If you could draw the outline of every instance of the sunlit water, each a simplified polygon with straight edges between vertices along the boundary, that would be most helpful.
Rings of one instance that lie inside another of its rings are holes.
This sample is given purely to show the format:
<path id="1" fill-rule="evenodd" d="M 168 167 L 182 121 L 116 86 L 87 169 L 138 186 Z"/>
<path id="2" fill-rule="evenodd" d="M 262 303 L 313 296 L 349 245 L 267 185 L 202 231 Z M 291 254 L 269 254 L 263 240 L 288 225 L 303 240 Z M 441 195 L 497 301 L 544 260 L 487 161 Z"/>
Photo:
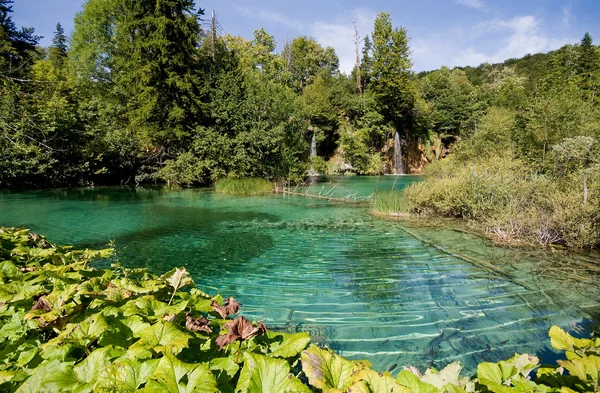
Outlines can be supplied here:
<path id="1" fill-rule="evenodd" d="M 482 360 L 495 361 L 512 356 L 516 352 L 535 352 L 552 359 L 547 332 L 554 323 L 570 330 L 581 327 L 587 316 L 577 305 L 558 304 L 554 294 L 526 288 L 423 243 L 403 230 L 402 224 L 375 219 L 366 214 L 366 206 L 293 196 L 235 197 L 217 195 L 208 190 L 190 189 L 169 191 L 164 189 L 102 188 L 0 194 L 0 225 L 28 227 L 47 236 L 51 241 L 89 247 L 102 247 L 110 240 L 115 240 L 122 263 L 131 267 L 147 267 L 157 275 L 182 264 L 190 271 L 198 287 L 207 292 L 236 297 L 243 305 L 241 313 L 255 320 L 263 320 L 271 327 L 288 331 L 310 331 L 318 343 L 328 345 L 349 358 L 368 358 L 379 371 L 411 364 L 419 367 L 438 366 L 458 360 L 471 371 Z M 399 180 L 390 177 L 374 180 L 358 178 L 357 185 L 369 182 L 388 188 Z M 366 186 L 357 194 L 367 195 L 373 190 Z M 349 188 L 353 180 L 342 179 Z"/>

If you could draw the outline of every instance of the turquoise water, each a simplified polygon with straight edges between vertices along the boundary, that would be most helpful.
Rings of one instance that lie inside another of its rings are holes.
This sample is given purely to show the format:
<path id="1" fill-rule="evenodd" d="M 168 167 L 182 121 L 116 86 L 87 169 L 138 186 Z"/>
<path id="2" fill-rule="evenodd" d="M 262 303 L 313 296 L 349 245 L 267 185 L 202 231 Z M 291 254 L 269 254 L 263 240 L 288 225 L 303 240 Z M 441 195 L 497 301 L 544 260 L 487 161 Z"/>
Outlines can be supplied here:
<path id="1" fill-rule="evenodd" d="M 337 176 L 320 176 L 312 178 L 304 185 L 296 187 L 290 187 L 290 190 L 298 193 L 304 193 L 309 195 L 361 201 L 371 198 L 374 191 L 394 190 L 401 190 L 408 185 L 416 181 L 420 181 L 420 176 L 410 175 L 406 175 L 398 176 L 394 175 L 384 176 L 347 176 L 339 175 Z"/>
<path id="2" fill-rule="evenodd" d="M 364 206 L 294 196 L 234 197 L 218 195 L 208 190 L 194 189 L 175 190 L 134 188 L 101 188 L 14 193 L 0 193 L 0 224 L 7 226 L 23 226 L 46 235 L 51 241 L 87 247 L 102 247 L 110 240 L 115 240 L 122 263 L 132 267 L 147 267 L 157 274 L 182 265 L 190 271 L 198 287 L 207 292 L 236 297 L 243 304 L 242 313 L 252 319 L 265 321 L 269 327 L 289 331 L 310 331 L 317 342 L 328 345 L 349 358 L 368 358 L 379 371 L 411 364 L 423 368 L 433 365 L 439 367 L 458 359 L 470 371 L 481 361 L 495 361 L 512 356 L 516 352 L 535 352 L 548 359 L 552 358 L 547 332 L 554 323 L 570 330 L 581 328 L 588 316 L 576 305 L 559 304 L 559 293 L 528 289 L 421 242 L 404 231 L 400 223 L 383 221 L 369 216 Z M 389 177 L 370 180 L 371 184 L 395 180 Z"/>

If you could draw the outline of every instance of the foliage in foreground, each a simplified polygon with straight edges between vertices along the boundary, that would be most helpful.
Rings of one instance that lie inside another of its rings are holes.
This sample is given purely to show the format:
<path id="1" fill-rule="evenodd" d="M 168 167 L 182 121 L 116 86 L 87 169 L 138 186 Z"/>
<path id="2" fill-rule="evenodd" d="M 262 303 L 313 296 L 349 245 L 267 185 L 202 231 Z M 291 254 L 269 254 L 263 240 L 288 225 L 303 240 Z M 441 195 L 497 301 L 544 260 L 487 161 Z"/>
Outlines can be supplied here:
<path id="1" fill-rule="evenodd" d="M 308 333 L 291 334 L 268 331 L 262 323 L 255 324 L 242 317 L 231 319 L 241 305 L 231 298 L 225 301 L 219 296 L 211 297 L 194 288 L 188 272 L 178 268 L 158 278 L 143 269 L 125 269 L 117 265 L 110 269 L 95 269 L 88 265 L 97 258 L 112 258 L 112 250 L 90 251 L 55 246 L 30 231 L 1 228 L 0 236 L 0 390 L 8 392 L 158 392 L 386 392 L 422 393 L 497 392 L 585 392 L 598 390 L 600 363 L 600 339 L 576 339 L 554 326 L 550 332 L 553 347 L 566 352 L 567 360 L 559 361 L 559 367 L 540 366 L 538 358 L 525 354 L 497 363 L 480 363 L 476 378 L 460 377 L 461 365 L 454 363 L 439 371 L 431 369 L 422 374 L 414 368 L 404 368 L 397 376 L 372 370 L 368 362 L 346 360 L 330 350 L 311 345 Z M 537 379 L 532 381 L 533 371 L 537 368 Z"/>
<path id="2" fill-rule="evenodd" d="M 275 189 L 274 183 L 265 179 L 253 178 L 236 179 L 230 178 L 224 178 L 219 180 L 215 184 L 215 191 L 220 194 L 239 195 L 260 195 L 273 193 Z"/>

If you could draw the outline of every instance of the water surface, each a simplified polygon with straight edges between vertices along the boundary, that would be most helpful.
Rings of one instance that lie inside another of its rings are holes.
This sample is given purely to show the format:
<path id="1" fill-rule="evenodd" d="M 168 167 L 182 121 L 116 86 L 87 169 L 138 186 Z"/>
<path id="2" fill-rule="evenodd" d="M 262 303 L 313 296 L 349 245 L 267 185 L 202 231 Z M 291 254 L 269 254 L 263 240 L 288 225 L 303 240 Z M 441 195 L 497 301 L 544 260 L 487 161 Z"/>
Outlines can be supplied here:
<path id="1" fill-rule="evenodd" d="M 158 274 L 182 265 L 190 271 L 198 287 L 207 292 L 236 297 L 243 304 L 242 313 L 252 319 L 265 321 L 269 326 L 288 331 L 310 331 L 318 342 L 329 346 L 351 358 L 368 358 L 380 371 L 397 365 L 442 366 L 457 359 L 472 372 L 480 361 L 495 361 L 512 356 L 516 352 L 535 352 L 552 359 L 547 332 L 554 323 L 572 331 L 582 328 L 588 315 L 577 303 L 560 303 L 560 289 L 543 290 L 521 285 L 424 243 L 406 232 L 401 224 L 373 218 L 366 213 L 367 207 L 296 196 L 230 197 L 199 189 L 176 190 L 133 188 L 100 188 L 0 194 L 0 224 L 7 226 L 23 226 L 46 235 L 51 241 L 89 247 L 102 247 L 110 240 L 115 240 L 122 263 L 131 267 L 146 267 Z M 354 186 L 357 195 L 369 196 L 374 184 L 388 187 L 399 180 L 387 177 L 375 179 L 357 178 L 340 187 L 341 193 Z"/>

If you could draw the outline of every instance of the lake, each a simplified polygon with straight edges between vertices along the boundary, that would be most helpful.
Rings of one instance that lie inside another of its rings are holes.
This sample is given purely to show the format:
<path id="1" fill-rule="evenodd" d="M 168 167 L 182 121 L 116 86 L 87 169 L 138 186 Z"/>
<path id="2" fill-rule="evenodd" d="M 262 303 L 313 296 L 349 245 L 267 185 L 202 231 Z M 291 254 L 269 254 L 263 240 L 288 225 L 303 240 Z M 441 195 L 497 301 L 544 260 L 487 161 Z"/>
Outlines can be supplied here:
<path id="1" fill-rule="evenodd" d="M 368 216 L 368 205 L 284 195 L 237 197 L 218 195 L 208 189 L 124 188 L 81 189 L 0 193 L 0 225 L 27 227 L 56 243 L 99 248 L 114 239 L 121 263 L 129 267 L 146 267 L 157 275 L 183 265 L 189 270 L 199 288 L 208 293 L 234 297 L 243 304 L 241 313 L 251 319 L 264 321 L 269 327 L 292 332 L 309 330 L 317 343 L 329 346 L 348 358 L 369 360 L 380 371 L 412 364 L 422 369 L 458 361 L 472 372 L 480 361 L 497 361 L 522 352 L 536 353 L 549 362 L 554 356 L 546 333 L 554 323 L 576 334 L 588 332 L 591 324 L 589 310 L 598 303 L 593 297 L 585 295 L 564 299 L 564 288 L 542 281 L 531 285 L 468 262 L 456 254 L 421 238 L 429 233 L 448 240 L 450 235 L 420 228 L 418 237 L 402 223 Z M 418 178 L 389 176 L 378 178 L 341 177 L 318 179 L 307 192 L 314 195 L 326 194 L 341 198 L 354 194 L 354 199 L 365 199 L 376 189 L 401 188 Z M 473 247 L 465 239 L 464 250 L 471 252 Z"/>

